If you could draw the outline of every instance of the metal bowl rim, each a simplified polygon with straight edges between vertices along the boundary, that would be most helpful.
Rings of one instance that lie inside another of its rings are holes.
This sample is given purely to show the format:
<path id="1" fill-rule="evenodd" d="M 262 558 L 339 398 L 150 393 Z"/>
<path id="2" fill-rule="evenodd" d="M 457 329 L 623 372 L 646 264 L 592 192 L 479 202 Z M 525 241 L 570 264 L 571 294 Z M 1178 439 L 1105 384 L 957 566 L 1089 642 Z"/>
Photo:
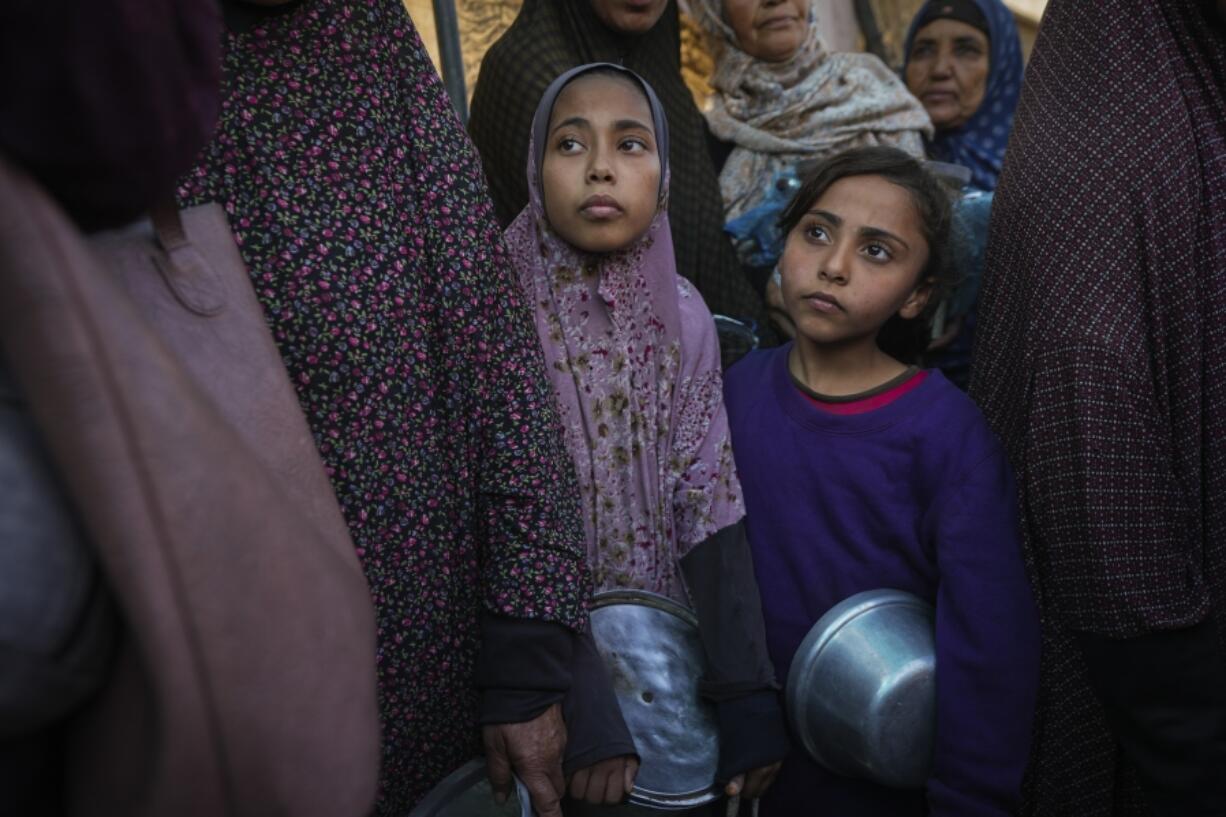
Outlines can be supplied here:
<path id="1" fill-rule="evenodd" d="M 821 656 L 832 639 L 847 626 L 864 614 L 883 607 L 895 605 L 916 608 L 930 618 L 934 612 L 932 605 L 910 592 L 885 588 L 863 591 L 852 595 L 830 608 L 810 629 L 796 651 L 788 676 L 785 693 L 785 698 L 788 720 L 810 754 L 821 754 L 810 742 L 807 730 L 801 728 L 801 686 L 803 667 L 814 668 L 819 665 Z M 812 658 L 803 664 L 795 660 L 795 656 L 811 652 Z"/>
<path id="2" fill-rule="evenodd" d="M 487 776 L 486 760 L 482 755 L 468 761 L 451 772 L 429 790 L 423 799 L 408 813 L 408 817 L 429 817 L 437 812 L 440 807 L 457 795 L 471 788 Z M 513 775 L 513 784 L 520 807 L 521 817 L 533 817 L 534 812 L 531 808 L 526 789 L 517 776 Z"/>
<path id="3" fill-rule="evenodd" d="M 626 605 L 654 608 L 678 617 L 694 628 L 698 628 L 698 619 L 693 611 L 669 597 L 649 591 L 632 589 L 616 589 L 597 593 L 592 596 L 590 608 L 592 612 L 606 607 Z"/>
<path id="4" fill-rule="evenodd" d="M 663 793 L 642 789 L 636 785 L 632 790 L 627 800 L 629 803 L 665 811 L 673 811 L 686 810 L 708 804 L 718 799 L 720 795 L 720 786 L 714 785 L 708 789 L 685 793 L 675 794 Z"/>

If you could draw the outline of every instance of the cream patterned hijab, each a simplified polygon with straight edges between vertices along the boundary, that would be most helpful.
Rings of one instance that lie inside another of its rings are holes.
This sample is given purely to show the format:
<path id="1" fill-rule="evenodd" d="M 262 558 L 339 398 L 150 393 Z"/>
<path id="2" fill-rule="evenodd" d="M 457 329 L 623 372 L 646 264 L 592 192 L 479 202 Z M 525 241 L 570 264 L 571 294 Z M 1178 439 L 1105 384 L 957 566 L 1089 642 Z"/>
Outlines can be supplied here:
<path id="1" fill-rule="evenodd" d="M 719 176 L 726 220 L 731 220 L 760 203 L 775 172 L 793 168 L 798 162 L 821 159 L 854 147 L 879 144 L 895 146 L 923 159 L 923 137 L 932 135 L 932 125 L 922 105 L 910 94 L 901 80 L 874 55 L 863 53 L 829 53 L 820 37 L 813 8 L 810 4 L 808 37 L 794 55 L 783 63 L 767 63 L 741 51 L 732 30 L 723 17 L 723 0 L 688 0 L 688 11 L 706 34 L 717 66 L 710 83 L 716 92 L 707 119 L 713 134 L 736 145 Z"/>

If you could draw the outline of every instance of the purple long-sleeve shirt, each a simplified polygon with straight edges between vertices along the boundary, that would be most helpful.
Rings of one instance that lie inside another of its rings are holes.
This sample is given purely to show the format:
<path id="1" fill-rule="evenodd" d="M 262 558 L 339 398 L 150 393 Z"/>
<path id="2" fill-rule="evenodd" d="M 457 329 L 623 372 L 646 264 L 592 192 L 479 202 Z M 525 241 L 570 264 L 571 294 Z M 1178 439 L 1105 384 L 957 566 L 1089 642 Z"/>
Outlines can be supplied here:
<path id="1" fill-rule="evenodd" d="M 974 403 L 935 370 L 917 387 L 887 405 L 861 414 L 839 415 L 823 411 L 798 390 L 786 366 L 790 345 L 752 354 L 727 372 L 725 391 L 738 470 L 745 494 L 749 537 L 762 599 L 770 653 L 780 679 L 786 679 L 793 655 L 810 627 L 833 605 L 858 592 L 880 588 L 904 589 L 936 606 L 937 726 L 933 771 L 924 790 L 896 790 L 828 773 L 795 747 L 763 805 L 763 814 L 831 817 L 923 815 L 969 817 L 1015 813 L 1029 748 L 1038 677 L 1039 641 L 1038 616 L 1022 562 L 1016 488 L 1002 448 Z"/>

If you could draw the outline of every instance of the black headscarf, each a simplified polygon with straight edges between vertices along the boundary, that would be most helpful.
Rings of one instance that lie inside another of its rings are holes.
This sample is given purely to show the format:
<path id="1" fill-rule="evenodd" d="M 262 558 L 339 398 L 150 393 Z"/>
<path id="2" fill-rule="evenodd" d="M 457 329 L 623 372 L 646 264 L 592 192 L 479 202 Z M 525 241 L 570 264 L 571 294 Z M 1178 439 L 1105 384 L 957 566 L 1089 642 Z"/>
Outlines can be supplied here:
<path id="1" fill-rule="evenodd" d="M 964 23 L 978 29 L 990 38 L 991 31 L 987 17 L 976 3 L 972 0 L 935 0 L 925 4 L 917 14 L 913 24 L 913 29 L 917 30 L 936 20 L 943 19 L 949 19 Z"/>

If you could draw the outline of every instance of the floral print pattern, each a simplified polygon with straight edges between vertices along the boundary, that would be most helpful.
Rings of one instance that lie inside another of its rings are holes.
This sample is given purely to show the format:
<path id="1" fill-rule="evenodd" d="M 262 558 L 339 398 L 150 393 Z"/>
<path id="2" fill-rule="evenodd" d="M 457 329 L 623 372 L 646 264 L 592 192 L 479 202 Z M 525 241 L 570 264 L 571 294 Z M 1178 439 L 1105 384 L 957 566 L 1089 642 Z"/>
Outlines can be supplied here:
<path id="1" fill-rule="evenodd" d="M 688 601 L 677 562 L 689 549 L 743 517 L 744 510 L 729 441 L 728 421 L 723 403 L 718 343 L 713 318 L 693 286 L 677 274 L 667 213 L 668 173 L 664 150 L 659 210 L 647 233 L 628 248 L 600 256 L 582 254 L 552 231 L 543 210 L 535 136 L 530 147 L 530 204 L 508 229 L 507 240 L 522 286 L 535 305 L 537 326 L 562 417 L 567 447 L 577 467 L 590 561 L 597 590 L 624 588 L 648 590 Z M 565 73 L 546 91 L 536 115 L 533 134 L 543 133 L 557 95 L 568 81 L 593 67 L 584 66 Z M 649 90 L 658 145 L 668 144 L 663 110 Z"/>
<path id="2" fill-rule="evenodd" d="M 400 0 L 310 0 L 294 11 L 227 40 L 222 124 L 196 170 L 181 182 L 180 198 L 188 203 L 220 201 L 225 209 L 330 476 L 372 590 L 378 621 L 378 667 L 384 748 L 379 814 L 402 815 L 434 784 L 477 752 L 476 695 L 471 685 L 480 609 L 582 627 L 590 588 L 574 483 L 535 336 L 497 230 L 480 165 Z"/>

